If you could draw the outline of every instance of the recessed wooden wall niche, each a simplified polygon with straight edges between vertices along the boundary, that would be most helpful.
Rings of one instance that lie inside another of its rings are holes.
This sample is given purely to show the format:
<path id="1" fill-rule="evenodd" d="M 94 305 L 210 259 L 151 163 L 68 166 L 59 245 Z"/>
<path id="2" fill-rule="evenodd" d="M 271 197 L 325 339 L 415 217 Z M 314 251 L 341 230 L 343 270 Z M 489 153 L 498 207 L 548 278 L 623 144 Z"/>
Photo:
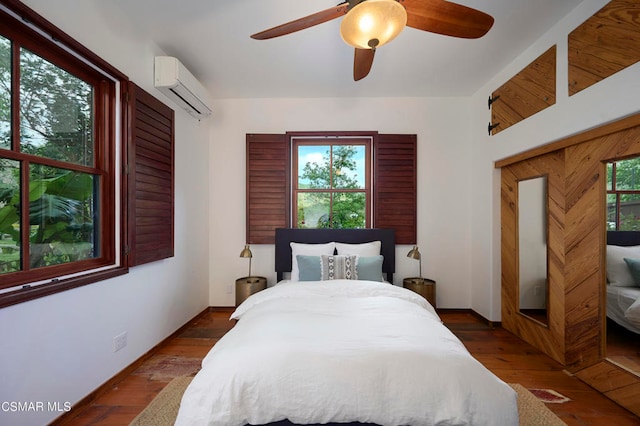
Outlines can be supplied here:
<path id="1" fill-rule="evenodd" d="M 491 104 L 491 125 L 490 134 L 495 134 L 535 114 L 556 102 L 556 46 L 554 45 L 498 89 L 492 93 L 491 99 L 495 100 Z"/>
<path id="2" fill-rule="evenodd" d="M 616 73 L 640 60 L 640 3 L 636 0 L 613 0 L 569 34 L 568 41 L 568 65 L 569 95 L 572 95 Z"/>

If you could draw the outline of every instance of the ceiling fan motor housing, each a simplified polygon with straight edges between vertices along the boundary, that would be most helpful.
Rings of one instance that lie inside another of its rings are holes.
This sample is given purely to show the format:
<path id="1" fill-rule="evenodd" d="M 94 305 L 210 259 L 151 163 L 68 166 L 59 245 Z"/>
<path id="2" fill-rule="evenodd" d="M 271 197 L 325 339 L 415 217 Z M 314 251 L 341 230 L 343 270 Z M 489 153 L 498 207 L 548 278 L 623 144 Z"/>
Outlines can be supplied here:
<path id="1" fill-rule="evenodd" d="M 403 30 L 406 25 L 407 19 L 407 13 L 405 8 L 401 4 L 394 0 L 367 0 L 359 3 L 348 11 L 342 21 L 340 30 L 343 40 L 348 44 L 356 48 L 366 49 L 379 47 L 394 39 Z"/>

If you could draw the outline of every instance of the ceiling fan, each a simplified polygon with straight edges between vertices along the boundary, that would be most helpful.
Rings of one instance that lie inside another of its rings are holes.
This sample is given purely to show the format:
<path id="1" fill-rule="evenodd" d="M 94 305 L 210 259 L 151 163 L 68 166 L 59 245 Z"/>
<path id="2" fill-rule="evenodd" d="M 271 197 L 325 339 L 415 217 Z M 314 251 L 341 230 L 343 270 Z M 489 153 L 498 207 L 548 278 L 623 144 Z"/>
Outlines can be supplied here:
<path id="1" fill-rule="evenodd" d="M 493 17 L 485 13 L 469 7 L 444 0 L 348 0 L 333 7 L 252 35 L 251 38 L 259 40 L 269 39 L 289 34 L 344 16 L 341 25 L 341 35 L 344 41 L 355 48 L 354 61 L 354 80 L 358 81 L 368 75 L 372 65 L 376 49 L 395 38 L 406 26 L 421 30 L 454 37 L 474 39 L 479 38 L 486 34 L 492 26 L 494 21 Z"/>

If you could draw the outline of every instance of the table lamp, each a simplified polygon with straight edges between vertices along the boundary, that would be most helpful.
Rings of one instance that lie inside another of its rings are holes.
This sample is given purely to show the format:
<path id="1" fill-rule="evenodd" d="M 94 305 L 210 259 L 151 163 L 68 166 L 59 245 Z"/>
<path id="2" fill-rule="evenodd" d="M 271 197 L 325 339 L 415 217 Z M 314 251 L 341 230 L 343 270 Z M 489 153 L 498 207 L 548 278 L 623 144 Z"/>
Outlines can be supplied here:
<path id="1" fill-rule="evenodd" d="M 249 272 L 248 277 L 252 276 L 251 275 L 251 267 L 252 253 L 249 247 L 249 245 L 245 245 L 244 249 L 241 252 L 239 257 L 244 258 L 249 258 Z"/>
<path id="2" fill-rule="evenodd" d="M 407 257 L 418 260 L 419 262 L 419 278 L 422 279 L 421 266 L 421 255 L 419 251 L 417 246 L 413 246 L 413 248 L 408 252 Z"/>

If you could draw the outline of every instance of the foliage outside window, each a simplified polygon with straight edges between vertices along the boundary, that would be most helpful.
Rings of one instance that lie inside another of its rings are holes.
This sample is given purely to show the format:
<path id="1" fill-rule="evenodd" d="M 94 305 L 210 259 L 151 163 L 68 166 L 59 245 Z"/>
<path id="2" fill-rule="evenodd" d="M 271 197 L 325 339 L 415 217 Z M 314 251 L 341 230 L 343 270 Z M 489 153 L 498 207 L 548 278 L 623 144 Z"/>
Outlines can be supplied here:
<path id="1" fill-rule="evenodd" d="M 608 163 L 607 164 L 607 230 L 627 230 L 640 231 L 640 157 Z"/>
<path id="2" fill-rule="evenodd" d="M 54 42 L 38 38 L 20 23 L 0 13 L 0 290 L 48 280 L 55 284 L 57 278 L 111 265 L 115 263 L 114 148 L 115 144 L 112 118 L 115 104 L 115 83 L 91 66 L 60 49 Z"/>
<path id="3" fill-rule="evenodd" d="M 337 139 L 333 142 L 321 141 L 294 141 L 293 147 L 294 157 L 293 177 L 294 187 L 293 201 L 294 223 L 297 228 L 365 228 L 370 226 L 370 141 L 366 139 Z"/>

